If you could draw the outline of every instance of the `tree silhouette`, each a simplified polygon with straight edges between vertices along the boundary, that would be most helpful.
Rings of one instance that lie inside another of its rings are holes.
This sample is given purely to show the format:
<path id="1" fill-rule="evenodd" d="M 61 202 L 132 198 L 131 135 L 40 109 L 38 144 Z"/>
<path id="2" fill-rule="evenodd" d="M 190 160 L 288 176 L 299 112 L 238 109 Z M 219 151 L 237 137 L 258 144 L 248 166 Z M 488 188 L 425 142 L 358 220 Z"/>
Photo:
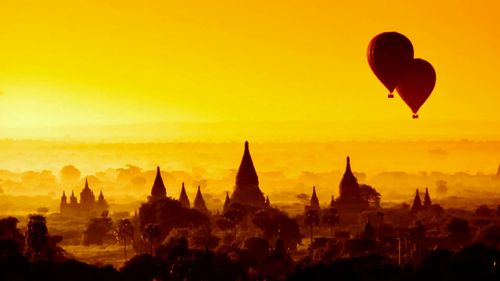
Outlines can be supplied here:
<path id="1" fill-rule="evenodd" d="M 84 233 L 84 242 L 83 240 L 84 245 L 89 245 L 94 244 L 101 245 L 108 234 L 109 236 L 113 227 L 113 222 L 110 218 L 103 214 L 100 218 L 92 218 L 89 223 Z"/>
<path id="2" fill-rule="evenodd" d="M 220 218 L 216 221 L 218 228 L 225 232 L 230 231 L 228 230 L 233 230 L 235 227 L 235 223 L 230 220 L 224 216 Z"/>
<path id="3" fill-rule="evenodd" d="M 236 235 L 237 228 L 236 227 L 246 214 L 246 211 L 244 206 L 238 203 L 235 203 L 231 204 L 228 211 L 224 213 L 224 217 L 228 220 L 235 226 L 233 228 L 234 232 L 235 237 Z"/>
<path id="4" fill-rule="evenodd" d="M 375 207 L 378 208 L 380 207 L 380 200 L 381 195 L 380 193 L 376 191 L 376 189 L 369 185 L 364 184 L 360 184 L 359 189 L 360 195 L 363 200 L 363 201 L 368 202 L 369 206 Z"/>
<path id="5" fill-rule="evenodd" d="M 475 214 L 476 216 L 489 217 L 493 214 L 493 211 L 486 205 L 481 205 L 475 210 Z"/>
<path id="6" fill-rule="evenodd" d="M 318 225 L 320 221 L 319 215 L 317 210 L 312 208 L 308 208 L 306 211 L 305 216 L 305 225 L 310 227 L 310 232 L 311 246 L 313 243 L 313 229 L 314 225 Z"/>
<path id="7" fill-rule="evenodd" d="M 152 257 L 153 255 L 153 250 L 155 239 L 159 239 L 161 234 L 159 226 L 156 224 L 147 224 L 145 228 L 142 235 L 143 239 L 148 241 L 150 244 L 150 253 Z"/>
<path id="8" fill-rule="evenodd" d="M 46 218 L 41 215 L 30 215 L 26 235 L 27 249 L 29 257 L 36 258 L 40 257 L 43 250 L 47 249 L 48 243 L 48 232 L 46 224 Z"/>
<path id="9" fill-rule="evenodd" d="M 302 238 L 297 221 L 291 218 L 285 213 L 275 208 L 270 207 L 270 208 L 260 210 L 253 214 L 252 219 L 253 224 L 260 229 L 261 229 L 263 237 L 271 241 L 275 240 L 278 234 L 284 241 L 286 248 L 295 249 L 300 242 Z"/>
<path id="10" fill-rule="evenodd" d="M 334 208 L 327 208 L 323 217 L 323 222 L 328 226 L 330 230 L 330 234 L 333 239 L 333 230 L 334 226 L 338 224 L 340 220 L 337 210 Z"/>
<path id="11" fill-rule="evenodd" d="M 448 223 L 447 228 L 447 230 L 450 235 L 451 238 L 461 240 L 468 240 L 470 237 L 470 230 L 468 221 L 464 219 L 458 218 L 454 218 Z"/>
<path id="12" fill-rule="evenodd" d="M 118 241 L 123 241 L 124 249 L 124 258 L 126 262 L 127 260 L 127 240 L 128 238 L 133 239 L 134 228 L 129 219 L 121 219 L 118 223 L 117 227 L 115 231 L 115 235 Z"/>

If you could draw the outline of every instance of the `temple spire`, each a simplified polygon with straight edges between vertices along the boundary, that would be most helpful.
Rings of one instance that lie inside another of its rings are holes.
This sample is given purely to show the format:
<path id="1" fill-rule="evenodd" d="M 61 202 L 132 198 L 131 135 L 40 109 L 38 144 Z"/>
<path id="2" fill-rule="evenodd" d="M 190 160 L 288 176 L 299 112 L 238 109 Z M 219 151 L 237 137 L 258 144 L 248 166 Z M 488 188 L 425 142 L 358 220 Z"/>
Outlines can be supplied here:
<path id="1" fill-rule="evenodd" d="M 350 158 L 351 157 L 347 156 L 346 161 L 346 173 L 348 172 L 352 173 L 351 168 L 350 162 Z"/>
<path id="2" fill-rule="evenodd" d="M 67 198 L 64 190 L 63 193 L 61 197 L 61 204 L 67 204 Z"/>
<path id="3" fill-rule="evenodd" d="M 347 156 L 346 161 L 346 166 L 345 171 L 340 183 L 339 190 L 339 196 L 337 200 L 340 205 L 344 204 L 359 204 L 364 203 L 360 195 L 359 185 L 356 178 L 353 174 L 351 168 L 350 158 L 351 157 Z"/>
<path id="4" fill-rule="evenodd" d="M 415 213 L 416 212 L 420 211 L 422 208 L 422 204 L 418 189 L 416 189 L 416 193 L 414 199 L 411 209 L 411 212 Z"/>
<path id="5" fill-rule="evenodd" d="M 329 206 L 331 208 L 333 208 L 335 204 L 334 196 L 332 194 L 331 199 Z"/>
<path id="6" fill-rule="evenodd" d="M 428 188 L 426 188 L 426 193 L 425 193 L 423 206 L 426 207 L 426 208 L 431 206 L 432 205 L 430 196 L 428 190 Z"/>
<path id="7" fill-rule="evenodd" d="M 223 213 L 224 213 L 229 210 L 230 205 L 231 203 L 229 195 L 229 192 L 226 192 L 226 196 L 223 207 Z"/>
<path id="8" fill-rule="evenodd" d="M 182 206 L 186 208 L 190 208 L 190 203 L 189 199 L 185 190 L 185 186 L 183 181 L 181 191 L 179 198 L 179 200 Z"/>
<path id="9" fill-rule="evenodd" d="M 194 202 L 194 208 L 201 212 L 206 213 L 208 213 L 209 212 L 206 206 L 205 201 L 202 195 L 199 184 L 196 196 Z"/>
<path id="10" fill-rule="evenodd" d="M 245 144 L 243 156 L 236 176 L 236 181 L 235 188 L 232 194 L 231 198 L 231 202 L 235 202 L 248 205 L 252 205 L 258 207 L 265 207 L 265 199 L 259 187 L 259 182 L 258 178 L 249 149 L 249 145 L 246 140 Z"/>
<path id="11" fill-rule="evenodd" d="M 315 186 L 313 186 L 313 191 L 310 201 L 310 207 L 314 209 L 318 209 L 319 211 L 320 207 L 318 198 L 316 194 Z"/>
<path id="12" fill-rule="evenodd" d="M 150 197 L 153 201 L 161 199 L 166 198 L 166 189 L 163 180 L 161 176 L 160 168 L 161 167 L 157 166 L 156 176 L 151 190 L 151 195 Z"/>
<path id="13" fill-rule="evenodd" d="M 252 158 L 249 151 L 249 145 L 247 140 L 245 143 L 244 153 L 238 171 L 236 179 L 236 185 L 241 184 L 254 184 L 258 185 L 259 184 L 258 179 L 258 177 L 254 166 Z"/>
<path id="14" fill-rule="evenodd" d="M 72 190 L 70 198 L 70 204 L 77 204 L 77 199 L 75 195 L 74 196 L 74 191 Z"/>

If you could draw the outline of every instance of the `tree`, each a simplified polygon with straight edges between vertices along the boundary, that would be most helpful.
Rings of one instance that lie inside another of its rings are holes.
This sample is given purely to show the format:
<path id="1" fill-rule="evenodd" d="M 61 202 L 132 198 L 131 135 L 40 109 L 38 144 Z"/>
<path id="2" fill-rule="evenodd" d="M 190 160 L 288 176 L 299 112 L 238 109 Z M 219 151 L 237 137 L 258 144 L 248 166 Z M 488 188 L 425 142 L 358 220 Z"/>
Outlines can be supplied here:
<path id="1" fill-rule="evenodd" d="M 254 257 L 258 259 L 259 261 L 263 261 L 269 254 L 270 250 L 270 245 L 268 240 L 263 238 L 257 237 L 251 237 L 247 239 L 246 239 L 244 243 L 244 247 L 250 251 Z"/>
<path id="2" fill-rule="evenodd" d="M 122 270 L 124 280 L 142 281 L 159 280 L 169 280 L 169 268 L 167 263 L 160 259 L 160 258 L 145 254 L 135 256 L 126 262 Z"/>
<path id="3" fill-rule="evenodd" d="M 124 257 L 126 261 L 127 259 L 127 240 L 128 238 L 133 239 L 134 229 L 129 219 L 121 219 L 118 223 L 117 227 L 115 231 L 115 235 L 118 241 L 123 241 L 124 249 Z"/>
<path id="4" fill-rule="evenodd" d="M 159 239 L 161 234 L 159 226 L 156 224 L 147 224 L 143 232 L 143 239 L 146 240 L 150 243 L 150 251 L 152 257 L 153 255 L 153 248 L 155 239 Z"/>
<path id="5" fill-rule="evenodd" d="M 244 206 L 238 203 L 234 203 L 232 204 L 231 204 L 227 212 L 225 212 L 223 216 L 231 223 L 235 226 L 233 227 L 234 233 L 235 237 L 236 235 L 236 231 L 237 231 L 236 227 L 244 217 L 246 215 L 246 211 Z"/>
<path id="6" fill-rule="evenodd" d="M 359 189 L 360 195 L 363 200 L 363 201 L 368 202 L 369 206 L 379 208 L 381 199 L 381 194 L 376 191 L 376 189 L 369 185 L 364 184 L 360 184 L 362 185 L 359 185 Z"/>
<path id="7" fill-rule="evenodd" d="M 47 249 L 48 245 L 48 232 L 46 224 L 46 218 L 41 215 L 30 215 L 28 225 L 26 236 L 27 247 L 28 255 L 33 258 L 39 258 L 43 251 Z"/>
<path id="8" fill-rule="evenodd" d="M 329 227 L 331 236 L 333 239 L 333 230 L 334 226 L 338 224 L 340 220 L 337 210 L 334 208 L 328 208 L 325 213 L 323 217 L 323 222 Z"/>
<path id="9" fill-rule="evenodd" d="M 184 208 L 179 201 L 168 198 L 163 199 L 151 202 L 143 203 L 139 209 L 139 222 L 140 230 L 143 231 L 146 226 L 151 223 L 156 224 L 159 226 L 162 236 L 168 234 L 173 228 L 190 228 L 203 226 L 209 224 L 210 221 L 207 215 L 202 213 L 197 210 Z M 165 237 L 160 237 L 161 241 Z"/>
<path id="10" fill-rule="evenodd" d="M 99 245 L 103 244 L 104 240 L 107 236 L 111 236 L 110 233 L 112 231 L 113 225 L 111 218 L 109 218 L 105 212 L 101 217 L 97 218 L 92 218 L 88 224 L 86 230 L 84 231 L 84 235 L 83 244 L 86 245 L 96 244 Z"/>
<path id="11" fill-rule="evenodd" d="M 21 250 L 23 250 L 25 245 L 25 238 L 21 231 L 17 226 L 17 225 L 19 221 L 17 218 L 13 217 L 8 217 L 0 219 L 0 239 L 10 239 L 14 240 L 18 243 Z"/>
<path id="12" fill-rule="evenodd" d="M 447 226 L 447 230 L 450 235 L 451 238 L 463 240 L 468 240 L 470 237 L 470 230 L 468 221 L 464 219 L 457 218 L 453 218 L 448 224 Z"/>
<path id="13" fill-rule="evenodd" d="M 448 191 L 447 182 L 443 180 L 438 180 L 437 182 L 436 180 L 437 189 L 436 187 L 436 192 L 440 195 L 446 195 L 446 194 Z"/>
<path id="14" fill-rule="evenodd" d="M 232 230 L 235 228 L 235 224 L 230 220 L 227 218 L 223 216 L 224 217 L 219 218 L 216 222 L 217 225 L 222 231 L 227 232 L 228 230 Z"/>
<path id="15" fill-rule="evenodd" d="M 48 213 L 49 209 L 46 207 L 39 207 L 38 209 L 37 207 L 37 212 L 44 215 L 44 214 Z"/>
<path id="16" fill-rule="evenodd" d="M 310 227 L 310 232 L 311 246 L 313 242 L 313 227 L 314 225 L 318 225 L 320 220 L 318 212 L 316 209 L 309 208 L 306 210 L 305 217 L 305 225 Z"/>
<path id="17" fill-rule="evenodd" d="M 285 213 L 276 208 L 272 208 L 263 209 L 253 214 L 252 219 L 253 224 L 258 228 L 261 229 L 263 237 L 264 237 L 270 241 L 274 241 L 278 236 L 283 239 L 286 248 L 292 249 L 296 249 L 298 243 L 300 243 L 302 238 L 298 224 L 296 220 L 291 218 Z"/>
<path id="18" fill-rule="evenodd" d="M 475 215 L 478 216 L 488 217 L 492 215 L 492 210 L 486 205 L 480 205 L 475 211 Z"/>

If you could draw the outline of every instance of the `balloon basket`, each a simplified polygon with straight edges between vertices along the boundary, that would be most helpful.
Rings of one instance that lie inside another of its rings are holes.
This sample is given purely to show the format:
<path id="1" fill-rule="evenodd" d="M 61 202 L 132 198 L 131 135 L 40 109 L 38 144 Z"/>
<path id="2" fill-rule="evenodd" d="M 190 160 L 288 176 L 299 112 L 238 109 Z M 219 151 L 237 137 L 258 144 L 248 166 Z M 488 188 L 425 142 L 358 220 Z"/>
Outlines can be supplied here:
<path id="1" fill-rule="evenodd" d="M 412 116 L 413 119 L 418 119 L 419 118 L 418 114 L 414 113 Z"/>
<path id="2" fill-rule="evenodd" d="M 390 93 L 389 95 L 388 93 L 388 98 L 394 98 L 394 94 Z"/>

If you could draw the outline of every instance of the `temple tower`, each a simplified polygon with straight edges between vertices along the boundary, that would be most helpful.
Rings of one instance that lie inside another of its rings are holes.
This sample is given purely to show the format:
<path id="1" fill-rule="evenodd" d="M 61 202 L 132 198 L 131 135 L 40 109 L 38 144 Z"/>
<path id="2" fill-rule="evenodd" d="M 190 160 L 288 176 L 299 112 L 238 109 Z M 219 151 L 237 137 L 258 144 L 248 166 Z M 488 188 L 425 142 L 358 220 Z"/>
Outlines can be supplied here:
<path id="1" fill-rule="evenodd" d="M 200 186 L 198 186 L 198 188 L 196 196 L 193 204 L 195 209 L 199 211 L 204 213 L 208 213 L 209 212 L 207 207 L 206 206 L 205 201 L 202 195 L 200 188 Z"/>
<path id="2" fill-rule="evenodd" d="M 424 208 L 428 208 L 431 207 L 432 203 L 431 204 L 431 200 L 428 190 L 428 188 L 426 188 L 426 192 L 424 198 L 423 206 Z"/>
<path id="3" fill-rule="evenodd" d="M 166 190 L 161 174 L 159 165 L 157 168 L 156 175 L 151 191 L 150 200 L 155 201 L 166 198 Z"/>
<path id="4" fill-rule="evenodd" d="M 252 205 L 258 207 L 265 207 L 265 199 L 259 187 L 259 183 L 257 174 L 249 151 L 249 146 L 246 140 L 245 145 L 244 153 L 239 167 L 236 178 L 236 182 L 234 190 L 231 196 L 231 202 L 235 202 L 246 205 Z"/>
<path id="5" fill-rule="evenodd" d="M 183 181 L 181 191 L 179 198 L 179 201 L 183 207 L 188 208 L 190 208 L 190 203 L 189 199 L 185 190 L 185 186 Z"/>
<path id="6" fill-rule="evenodd" d="M 313 186 L 313 191 L 312 195 L 310 199 L 310 203 L 309 207 L 313 209 L 319 210 L 320 208 L 319 202 L 318 198 L 316 194 L 315 186 Z"/>
<path id="7" fill-rule="evenodd" d="M 418 189 L 417 188 L 416 192 L 411 209 L 411 212 L 415 213 L 421 210 L 422 208 L 422 204 Z"/>
<path id="8" fill-rule="evenodd" d="M 231 203 L 230 199 L 229 194 L 230 193 L 226 192 L 226 196 L 223 207 L 223 213 L 224 213 L 229 210 Z"/>
<path id="9" fill-rule="evenodd" d="M 81 191 L 80 196 L 80 204 L 85 207 L 92 207 L 95 202 L 95 197 L 93 192 L 90 188 L 88 184 L 88 180 L 86 178 L 84 189 Z"/>

